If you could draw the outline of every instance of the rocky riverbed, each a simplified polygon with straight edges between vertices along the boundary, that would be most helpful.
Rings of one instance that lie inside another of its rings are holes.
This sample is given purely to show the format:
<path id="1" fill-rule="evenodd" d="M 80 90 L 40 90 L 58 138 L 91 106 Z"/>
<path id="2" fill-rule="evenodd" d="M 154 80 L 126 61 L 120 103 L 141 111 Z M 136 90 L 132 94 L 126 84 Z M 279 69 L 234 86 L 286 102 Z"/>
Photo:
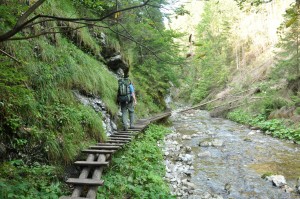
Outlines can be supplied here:
<path id="1" fill-rule="evenodd" d="M 300 175 L 300 146 L 283 140 L 279 140 L 271 137 L 258 130 L 252 130 L 242 125 L 237 124 L 233 122 L 219 118 L 211 118 L 207 111 L 196 110 L 192 110 L 188 112 L 179 114 L 173 114 L 171 118 L 173 122 L 172 133 L 166 136 L 164 142 L 164 153 L 166 168 L 166 173 L 165 178 L 170 184 L 172 194 L 177 196 L 177 198 L 196 199 L 227 199 L 231 198 L 240 199 L 293 199 L 300 198 L 299 191 L 300 182 L 296 180 Z"/>

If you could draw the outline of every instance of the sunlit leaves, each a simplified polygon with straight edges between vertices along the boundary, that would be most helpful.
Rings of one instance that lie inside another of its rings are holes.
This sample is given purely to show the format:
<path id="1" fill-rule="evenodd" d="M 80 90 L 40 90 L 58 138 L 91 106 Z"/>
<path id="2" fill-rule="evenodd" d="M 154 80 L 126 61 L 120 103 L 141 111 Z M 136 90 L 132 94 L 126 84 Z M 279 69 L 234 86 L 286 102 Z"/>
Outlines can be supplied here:
<path id="1" fill-rule="evenodd" d="M 189 11 L 185 9 L 183 5 L 180 6 L 180 7 L 175 10 L 175 14 L 178 15 L 182 16 L 186 14 L 188 14 L 189 16 L 190 12 Z"/>
<path id="2" fill-rule="evenodd" d="M 111 8 L 115 6 L 115 1 L 110 1 L 112 0 L 107 1 L 107 0 L 106 1 L 96 0 L 73 0 L 74 3 L 78 3 L 84 6 L 94 10 L 95 11 L 103 11 L 107 9 Z"/>

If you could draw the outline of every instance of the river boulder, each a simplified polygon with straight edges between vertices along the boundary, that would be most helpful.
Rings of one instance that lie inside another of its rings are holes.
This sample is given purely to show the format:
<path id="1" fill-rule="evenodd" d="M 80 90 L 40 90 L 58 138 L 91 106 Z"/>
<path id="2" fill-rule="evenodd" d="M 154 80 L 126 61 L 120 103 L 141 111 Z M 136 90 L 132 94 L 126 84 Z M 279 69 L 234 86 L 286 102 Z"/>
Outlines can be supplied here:
<path id="1" fill-rule="evenodd" d="M 287 184 L 284 176 L 280 175 L 273 175 L 266 177 L 267 180 L 272 182 L 274 186 L 279 187 L 281 187 Z"/>

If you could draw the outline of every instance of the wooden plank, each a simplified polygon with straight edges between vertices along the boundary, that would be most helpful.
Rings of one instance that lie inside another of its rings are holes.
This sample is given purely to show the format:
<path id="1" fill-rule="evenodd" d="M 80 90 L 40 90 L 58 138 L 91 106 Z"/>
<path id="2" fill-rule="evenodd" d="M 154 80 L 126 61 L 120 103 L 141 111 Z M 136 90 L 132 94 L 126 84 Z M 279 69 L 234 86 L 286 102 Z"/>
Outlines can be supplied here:
<path id="1" fill-rule="evenodd" d="M 133 129 L 128 129 L 129 132 L 137 132 L 142 130 L 140 129 L 135 128 Z"/>
<path id="2" fill-rule="evenodd" d="M 130 142 L 130 140 L 110 140 L 107 142 L 112 143 L 125 143 L 123 144 Z"/>
<path id="3" fill-rule="evenodd" d="M 113 140 L 131 140 L 131 138 L 125 137 L 111 137 L 108 139 Z"/>
<path id="4" fill-rule="evenodd" d="M 120 146 L 111 146 L 113 145 L 109 146 L 101 146 L 97 145 L 95 146 L 91 146 L 88 148 L 95 149 L 107 149 L 114 150 L 115 149 L 116 150 L 122 147 Z"/>
<path id="5" fill-rule="evenodd" d="M 121 136 L 122 137 L 123 136 L 134 137 L 137 135 L 135 134 L 127 134 L 119 133 L 115 133 L 114 136 L 111 137 L 116 137 Z"/>
<path id="6" fill-rule="evenodd" d="M 102 146 L 120 146 L 120 147 L 124 145 L 125 144 L 115 143 L 98 143 L 95 145 Z"/>
<path id="7" fill-rule="evenodd" d="M 73 191 L 71 196 L 74 197 L 80 197 L 81 194 L 83 190 L 83 186 L 76 185 Z M 91 167 L 84 167 L 81 172 L 79 176 L 80 177 L 78 178 L 85 179 L 87 178 L 89 173 L 91 169 Z M 94 161 L 95 155 L 93 154 L 89 154 L 86 160 L 87 161 Z"/>
<path id="8" fill-rule="evenodd" d="M 117 131 L 120 133 L 129 133 L 136 132 L 134 133 L 141 131 L 139 130 L 129 130 L 125 131 Z"/>
<path id="9" fill-rule="evenodd" d="M 140 130 L 144 129 L 147 125 L 135 125 L 133 129 L 128 129 L 131 130 Z"/>
<path id="10" fill-rule="evenodd" d="M 83 185 L 98 186 L 103 185 L 104 181 L 103 183 L 103 180 L 89 179 L 72 178 L 71 178 L 69 178 L 66 182 L 66 183 L 71 184 L 79 185 Z"/>
<path id="11" fill-rule="evenodd" d="M 128 138 L 132 137 L 134 136 L 130 134 L 126 135 L 119 134 L 115 134 L 110 136 L 111 137 L 115 137 Z"/>
<path id="12" fill-rule="evenodd" d="M 110 154 L 115 152 L 115 150 L 98 150 L 86 149 L 81 151 L 84 153 L 99 154 Z"/>
<path id="13" fill-rule="evenodd" d="M 112 135 L 136 135 L 139 133 L 135 132 L 117 132 Z"/>
<path id="14" fill-rule="evenodd" d="M 108 162 L 104 162 L 90 161 L 77 161 L 73 164 L 81 166 L 95 166 L 93 167 L 98 166 L 106 166 L 110 163 Z"/>
<path id="15" fill-rule="evenodd" d="M 96 199 L 97 197 L 97 192 L 98 188 L 97 186 L 94 186 L 90 187 L 87 193 L 86 197 L 92 199 Z M 92 178 L 93 179 L 101 179 L 102 174 L 103 170 L 103 167 L 98 167 L 100 168 L 96 168 L 93 173 Z M 98 157 L 97 161 L 100 162 L 104 162 L 106 160 L 106 156 L 101 154 Z"/>
<path id="16" fill-rule="evenodd" d="M 89 199 L 91 198 L 81 197 L 75 197 L 67 196 L 63 196 L 58 199 Z"/>

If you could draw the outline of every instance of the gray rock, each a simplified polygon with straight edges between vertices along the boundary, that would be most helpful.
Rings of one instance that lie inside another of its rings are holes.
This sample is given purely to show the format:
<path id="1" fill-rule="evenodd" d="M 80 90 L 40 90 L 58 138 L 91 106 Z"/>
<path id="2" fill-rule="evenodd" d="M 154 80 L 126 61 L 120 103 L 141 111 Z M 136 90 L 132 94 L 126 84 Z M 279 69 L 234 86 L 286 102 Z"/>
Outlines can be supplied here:
<path id="1" fill-rule="evenodd" d="M 182 138 L 184 140 L 191 140 L 191 136 L 189 135 L 183 135 Z"/>
<path id="2" fill-rule="evenodd" d="M 111 120 L 111 125 L 113 130 L 117 130 L 117 125 L 113 122 Z"/>
<path id="3" fill-rule="evenodd" d="M 181 155 L 180 153 L 179 158 L 184 162 L 189 162 L 193 161 L 193 157 L 195 156 L 189 154 Z"/>
<path id="4" fill-rule="evenodd" d="M 192 138 L 201 136 L 198 134 L 192 134 L 191 136 Z"/>
<path id="5" fill-rule="evenodd" d="M 296 190 L 299 194 L 300 192 L 300 176 L 297 180 L 296 186 Z"/>
<path id="6" fill-rule="evenodd" d="M 198 155 L 198 157 L 211 157 L 211 155 L 210 151 L 203 151 L 205 152 L 200 152 Z"/>
<path id="7" fill-rule="evenodd" d="M 245 142 L 252 142 L 252 139 L 248 137 L 247 137 L 243 139 Z"/>
<path id="8" fill-rule="evenodd" d="M 203 198 L 199 195 L 191 195 L 187 198 L 190 199 L 200 199 Z"/>
<path id="9" fill-rule="evenodd" d="M 185 152 L 188 153 L 192 151 L 192 148 L 188 146 L 185 146 L 184 149 Z"/>
<path id="10" fill-rule="evenodd" d="M 294 189 L 293 189 L 287 185 L 284 185 L 282 188 L 285 192 L 290 193 L 294 191 Z"/>
<path id="11" fill-rule="evenodd" d="M 286 181 L 284 177 L 285 176 L 279 175 L 273 175 L 266 177 L 267 180 L 272 182 L 274 186 L 275 185 L 277 187 L 281 187 L 285 185 L 286 185 Z"/>
<path id="12" fill-rule="evenodd" d="M 204 142 L 200 142 L 199 145 L 199 146 L 204 147 L 208 147 L 212 145 L 212 143 L 208 141 L 202 141 Z"/>
<path id="13" fill-rule="evenodd" d="M 211 144 L 213 144 L 211 145 L 215 147 L 219 147 L 223 146 L 224 141 L 219 139 L 214 139 Z"/>

